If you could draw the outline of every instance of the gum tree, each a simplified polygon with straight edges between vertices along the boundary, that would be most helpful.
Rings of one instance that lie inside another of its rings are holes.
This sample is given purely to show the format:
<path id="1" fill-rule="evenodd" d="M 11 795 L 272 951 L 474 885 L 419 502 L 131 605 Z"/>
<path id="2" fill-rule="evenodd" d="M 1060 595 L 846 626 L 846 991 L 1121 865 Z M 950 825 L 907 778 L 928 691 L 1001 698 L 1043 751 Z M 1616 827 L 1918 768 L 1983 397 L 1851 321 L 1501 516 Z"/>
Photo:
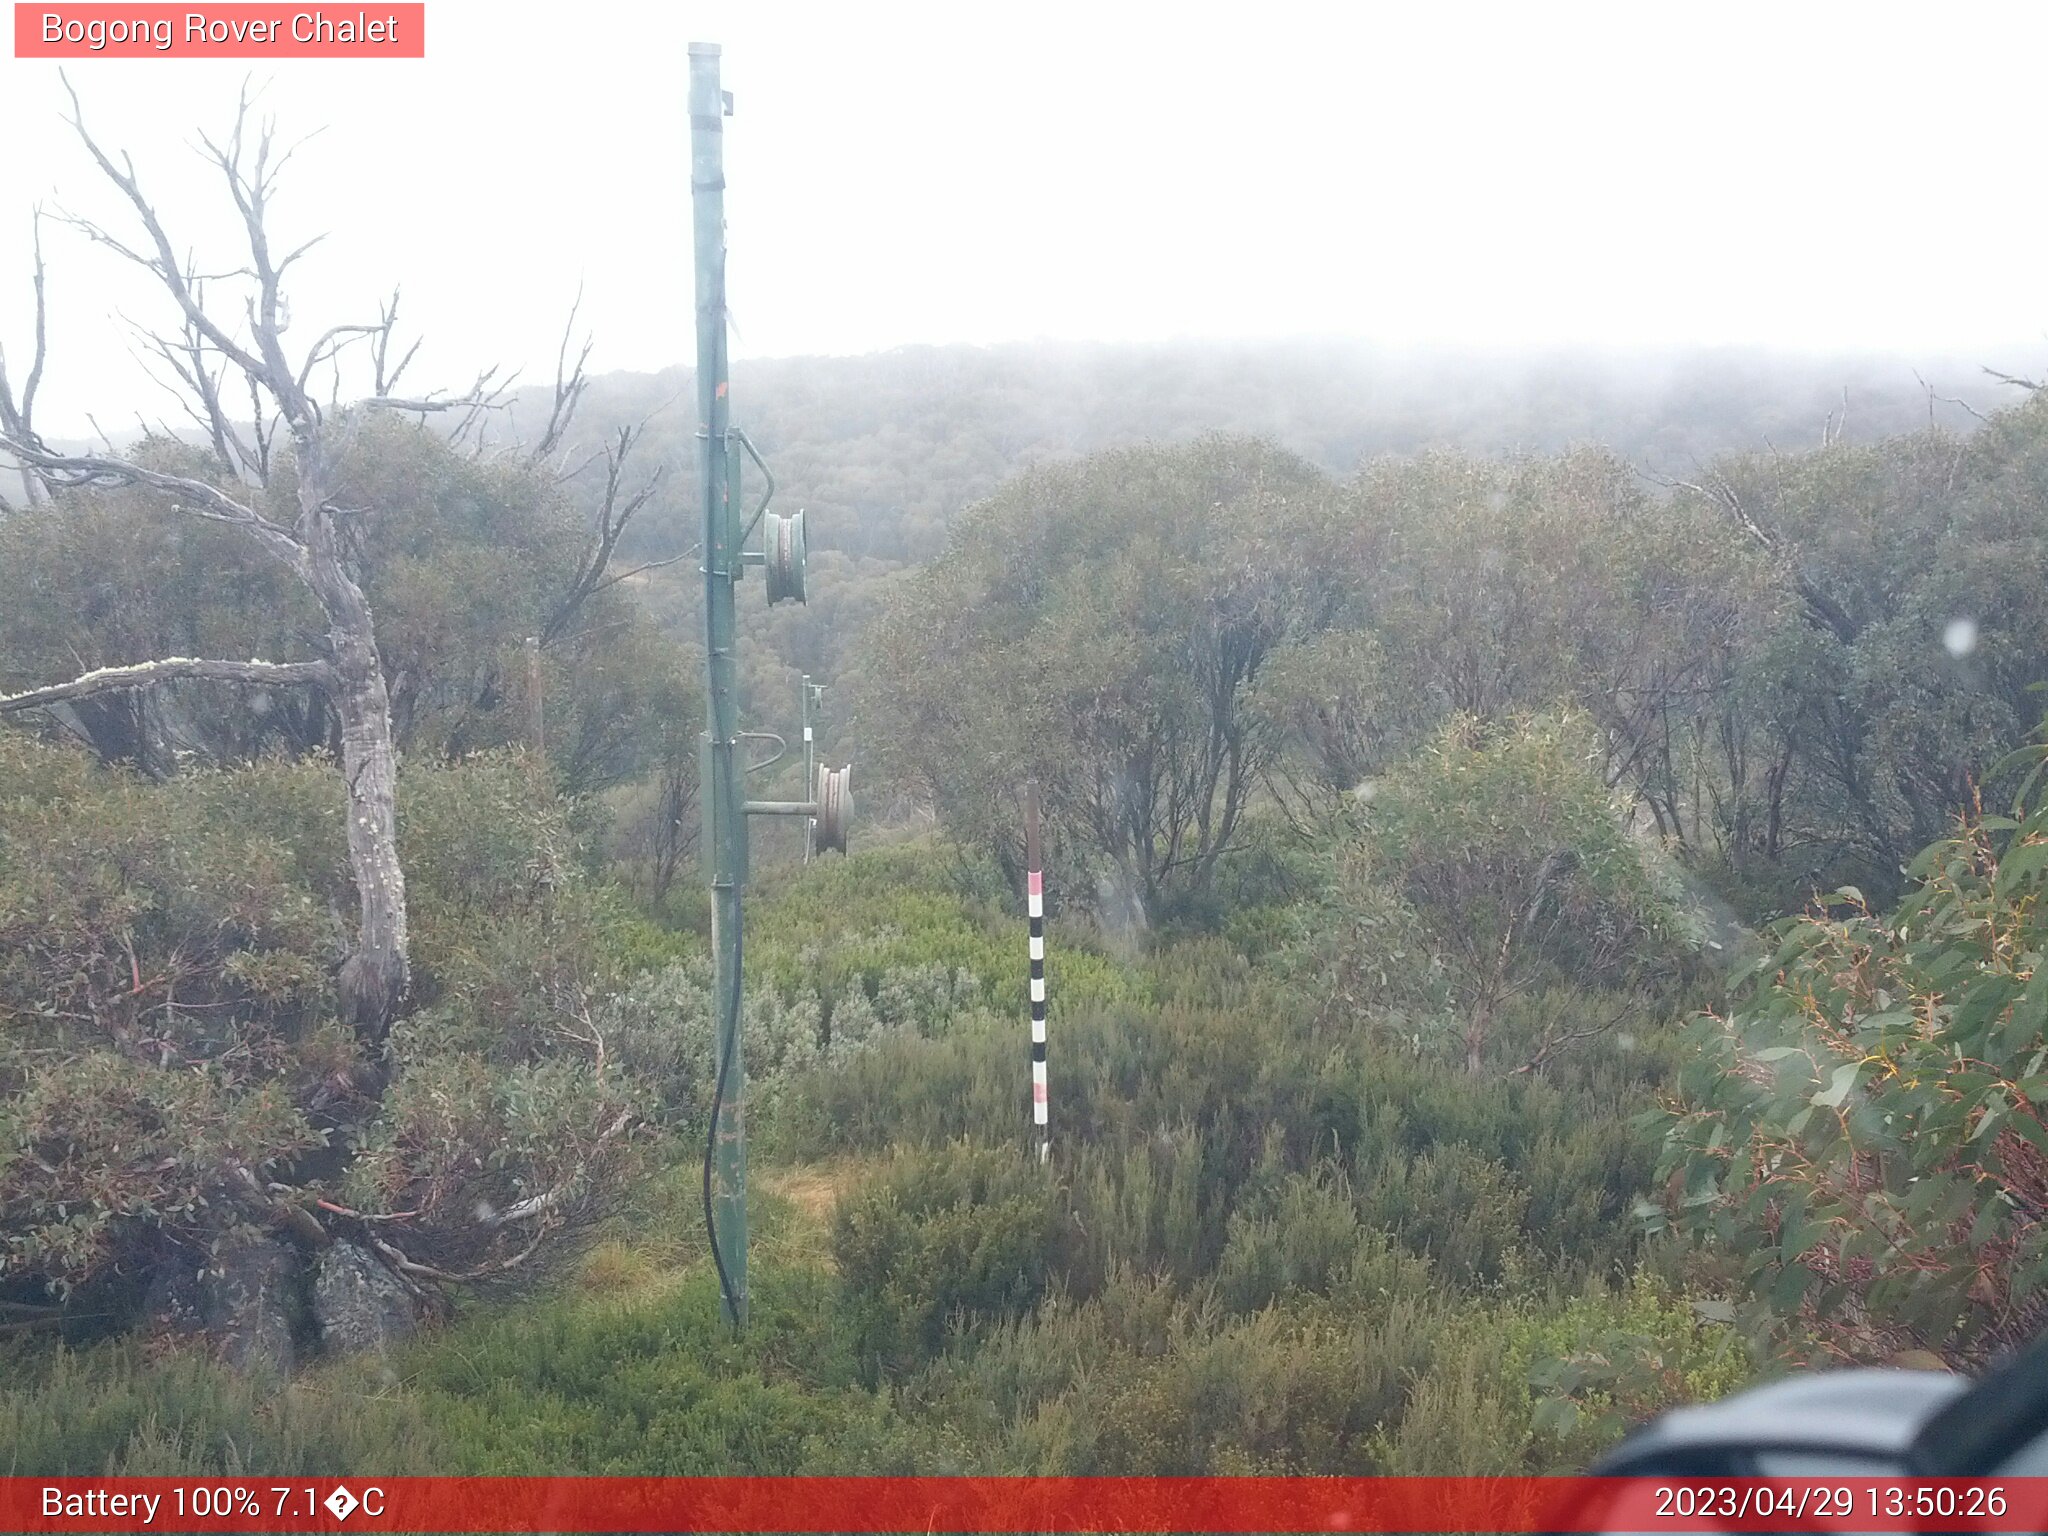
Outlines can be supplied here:
<path id="1" fill-rule="evenodd" d="M 219 472 L 206 478 L 158 469 L 113 454 L 63 454 L 48 447 L 25 413 L 10 408 L 0 426 L 0 445 L 44 490 L 141 485 L 161 494 L 166 515 L 194 517 L 233 527 L 285 566 L 314 597 L 325 623 L 324 656 L 294 661 L 160 657 L 1 697 L 4 715 L 187 678 L 274 688 L 314 686 L 326 693 L 340 721 L 340 763 L 348 788 L 347 844 L 358 899 L 354 942 L 339 979 L 344 1012 L 367 1041 L 380 1044 L 408 988 L 408 928 L 404 879 L 397 852 L 391 707 L 371 610 L 346 560 L 348 517 L 338 472 L 355 416 L 316 398 L 313 376 L 352 343 L 369 342 L 372 389 L 358 409 L 481 409 L 486 379 L 459 401 L 401 399 L 392 392 L 411 354 L 389 363 L 396 318 L 395 299 L 374 322 L 331 327 L 296 359 L 287 354 L 285 277 L 316 241 L 277 253 L 269 227 L 271 198 L 289 151 L 278 155 L 268 123 L 249 145 L 250 107 L 245 94 L 226 145 L 201 140 L 241 219 L 248 264 L 227 276 L 246 292 L 243 315 L 227 320 L 208 301 L 208 278 L 178 248 L 124 152 L 118 162 L 92 137 L 73 91 L 70 123 L 98 167 L 133 210 L 136 233 L 121 233 L 77 216 L 64 220 L 90 240 L 149 273 L 175 308 L 179 329 L 150 335 L 147 345 L 183 385 L 188 411 L 207 434 Z M 246 396 L 248 416 L 228 403 Z M 264 494 L 288 486 L 289 497 Z"/>
<path id="2" fill-rule="evenodd" d="M 144 334 L 143 352 L 177 393 L 203 449 L 186 451 L 168 427 L 169 452 L 76 454 L 54 450 L 34 427 L 34 411 L 46 353 L 44 274 L 37 217 L 34 358 L 17 395 L 0 363 L 0 449 L 15 462 L 31 506 L 68 490 L 125 487 L 154 498 L 162 515 L 225 525 L 280 564 L 317 607 L 315 656 L 291 660 L 166 656 L 94 669 L 71 679 L 0 696 L 0 717 L 197 680 L 270 690 L 316 688 L 334 717 L 333 744 L 348 790 L 347 848 L 357 901 L 354 941 L 338 980 L 344 1012 L 369 1048 L 379 1047 L 407 993 L 409 973 L 407 895 L 396 843 L 394 690 L 365 588 L 365 542 L 380 524 L 375 506 L 362 506 L 365 423 L 374 413 L 454 413 L 453 442 L 482 448 L 483 422 L 502 392 L 488 370 L 462 395 L 401 396 L 396 391 L 418 348 L 397 349 L 397 294 L 371 320 L 330 326 L 300 352 L 288 351 L 290 272 L 320 237 L 281 251 L 272 232 L 272 201 L 290 149 L 279 151 L 271 123 L 254 124 L 245 92 L 225 143 L 200 140 L 238 215 L 244 248 L 223 273 L 200 270 L 146 194 L 130 156 L 109 154 L 89 132 L 73 91 L 69 121 L 93 161 L 133 214 L 126 230 L 65 213 L 58 220 L 148 275 L 170 304 L 175 326 Z M 626 488 L 621 471 L 638 433 L 630 427 L 569 475 L 602 459 L 606 486 L 584 550 L 541 628 L 543 645 L 568 632 L 576 612 L 619 580 L 608 568 L 620 535 L 654 487 Z M 535 467 L 567 457 L 566 433 L 586 385 L 587 344 L 573 355 L 565 335 L 549 416 L 529 455 Z M 358 357 L 367 364 L 367 393 L 343 405 L 343 365 Z"/>
<path id="3" fill-rule="evenodd" d="M 901 779 L 963 838 L 1003 855 L 1015 824 L 1014 787 L 1028 775 L 1042 783 L 1053 845 L 1094 862 L 1112 888 L 1150 920 L 1178 901 L 1201 897 L 1237 836 L 1271 749 L 1271 729 L 1252 701 L 1264 669 L 1292 635 L 1318 627 L 1324 606 L 1306 549 L 1328 513 L 1329 485 L 1310 465 L 1257 440 L 1213 436 L 1188 445 L 1117 450 L 1022 475 L 960 520 L 947 553 L 903 586 L 876 629 L 875 707 L 890 720 Z"/>
<path id="4" fill-rule="evenodd" d="M 152 874 L 107 855 L 91 818 L 44 807 L 64 837 L 25 831 L 14 847 L 40 849 L 47 898 L 13 903 L 16 1000 L 84 1045 L 0 1109 L 10 1134 L 50 1149 L 7 1163 L 29 1203 L 6 1240 L 21 1271 L 65 1283 L 96 1273 L 107 1252 L 46 1254 L 39 1211 L 98 1220 L 150 1268 L 159 1238 L 186 1254 L 201 1237 L 225 1254 L 258 1222 L 322 1251 L 374 1253 L 406 1289 L 487 1278 L 519 1265 L 586 1203 L 596 1170 L 633 1124 L 575 979 L 595 967 L 547 949 L 523 1043 L 510 1037 L 504 1011 L 462 1012 L 460 997 L 481 993 L 433 933 L 456 931 L 506 947 L 521 925 L 553 922 L 566 825 L 554 811 L 521 828 L 545 854 L 491 855 L 515 874 L 498 883 L 434 867 L 452 848 L 504 841 L 504 814 L 452 841 L 418 825 L 435 798 L 407 797 L 429 994 L 412 998 L 414 953 L 396 790 L 406 699 L 468 657 L 486 690 L 490 645 L 454 646 L 414 625 L 376 572 L 407 560 L 417 495 L 439 504 L 450 451 L 484 455 L 484 425 L 502 393 L 488 371 L 461 395 L 397 393 L 414 353 L 397 344 L 397 295 L 364 322 L 333 325 L 291 351 L 288 278 L 317 240 L 285 248 L 272 237 L 272 202 L 288 156 L 243 96 L 226 142 L 200 141 L 238 217 L 241 249 L 218 271 L 200 267 L 147 196 L 131 159 L 99 145 L 72 95 L 69 123 L 129 215 L 118 227 L 63 213 L 56 220 L 148 275 L 171 316 L 142 346 L 186 406 L 188 430 L 151 433 L 135 451 L 64 452 L 34 422 L 47 342 L 39 238 L 33 358 L 26 374 L 0 376 L 0 464 L 29 504 L 0 508 L 16 541 L 114 504 L 234 540 L 289 575 L 276 594 L 304 593 L 290 620 L 216 631 L 252 638 L 241 656 L 165 654 L 152 640 L 73 677 L 0 695 L 0 719 L 20 719 L 177 686 L 251 689 L 254 705 L 306 690 L 305 756 L 331 756 L 343 776 L 333 840 L 349 874 L 331 890 L 274 879 L 279 828 L 262 824 L 265 783 L 305 783 L 310 766 L 170 787 L 156 814 L 227 793 L 238 803 L 166 852 L 173 894 L 150 935 L 171 947 L 161 976 L 143 964 L 123 912 L 153 899 Z M 620 578 L 609 570 L 621 533 L 653 489 L 627 489 L 620 471 L 639 429 L 624 430 L 577 465 L 565 435 L 584 386 L 584 358 L 565 341 L 546 424 L 523 451 L 522 475 L 559 481 L 601 464 L 602 503 L 567 543 L 537 494 L 523 611 L 536 645 L 576 649 Z M 566 712 L 570 776 L 596 783 L 631 768 L 630 753 L 592 719 L 631 688 L 616 678 Z M 97 905 L 79 923 L 133 982 L 107 993 L 103 967 L 32 965 L 67 891 Z M 428 452 L 395 440 L 380 419 L 452 413 L 452 430 Z M 243 1117 L 246 1134 L 214 1136 L 181 1096 L 205 1092 Z M 123 1125 L 147 1123 L 172 1143 L 139 1172 Z M 249 823 L 246 859 L 206 830 Z M 488 1209 L 463 1196 L 477 1177 L 504 1186 Z M 334 967 L 317 910 L 333 910 L 340 931 Z M 164 1197 L 118 1183 L 127 1176 L 179 1184 Z M 117 568 L 125 552 L 78 545 L 80 557 Z M 129 1085 L 108 1114 L 96 1073 Z M 541 789 L 531 772 L 471 780 Z M 92 789 L 121 800 L 133 781 L 112 775 Z M 248 955 L 223 950 L 230 929 L 251 933 Z M 174 1019 L 201 1031 L 193 1043 L 171 1038 Z M 380 634 L 369 592 L 390 596 Z M 243 659 L 266 645 L 304 652 Z M 227 903 L 234 916 L 188 922 Z M 344 404 L 348 365 L 362 387 Z M 450 1045 L 451 1018 L 471 1032 Z"/>

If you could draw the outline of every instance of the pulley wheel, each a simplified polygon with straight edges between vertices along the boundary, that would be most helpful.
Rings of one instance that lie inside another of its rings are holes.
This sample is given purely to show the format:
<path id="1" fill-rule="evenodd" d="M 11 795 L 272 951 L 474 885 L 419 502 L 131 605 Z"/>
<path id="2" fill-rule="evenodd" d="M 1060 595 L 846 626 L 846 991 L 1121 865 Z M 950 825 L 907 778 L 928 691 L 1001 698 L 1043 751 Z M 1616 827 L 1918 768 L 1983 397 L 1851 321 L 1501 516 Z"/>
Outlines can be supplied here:
<path id="1" fill-rule="evenodd" d="M 846 854 L 848 829 L 853 810 L 850 792 L 850 764 L 837 770 L 819 765 L 814 797 L 819 811 L 815 820 L 815 847 L 821 852 L 832 848 Z"/>
<path id="2" fill-rule="evenodd" d="M 805 577 L 806 546 L 803 511 L 785 518 L 774 512 L 765 513 L 764 552 L 767 602 L 771 605 L 787 600 L 806 602 Z"/>

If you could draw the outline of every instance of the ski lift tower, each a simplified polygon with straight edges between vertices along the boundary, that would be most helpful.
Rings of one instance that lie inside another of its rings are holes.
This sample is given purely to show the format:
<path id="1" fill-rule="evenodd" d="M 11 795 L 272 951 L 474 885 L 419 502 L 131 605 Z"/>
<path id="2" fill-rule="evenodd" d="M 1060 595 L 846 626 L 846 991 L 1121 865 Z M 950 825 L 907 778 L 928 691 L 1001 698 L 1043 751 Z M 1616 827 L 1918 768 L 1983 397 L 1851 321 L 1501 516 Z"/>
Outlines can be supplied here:
<path id="1" fill-rule="evenodd" d="M 768 603 L 806 600 L 804 513 L 785 518 L 767 510 L 775 480 L 745 434 L 731 426 L 724 201 L 723 122 L 733 103 L 721 87 L 719 45 L 693 42 L 689 45 L 691 154 L 706 677 L 706 726 L 700 757 L 700 796 L 704 817 L 704 851 L 711 893 L 716 1022 L 714 1097 L 704 1156 L 703 1203 L 725 1320 L 737 1329 L 747 1318 L 744 1079 L 741 1043 L 742 891 L 747 872 L 747 828 L 749 815 L 800 816 L 815 824 L 816 847 L 845 849 L 851 767 L 819 770 L 805 788 L 810 798 L 796 802 L 746 800 L 744 777 L 779 760 L 782 750 L 758 764 L 744 761 L 743 741 L 782 741 L 772 733 L 741 731 L 736 654 L 736 589 L 748 566 L 762 566 Z M 759 505 L 742 521 L 742 453 L 758 467 L 765 485 Z M 758 553 L 745 548 L 758 526 L 764 535 Z"/>

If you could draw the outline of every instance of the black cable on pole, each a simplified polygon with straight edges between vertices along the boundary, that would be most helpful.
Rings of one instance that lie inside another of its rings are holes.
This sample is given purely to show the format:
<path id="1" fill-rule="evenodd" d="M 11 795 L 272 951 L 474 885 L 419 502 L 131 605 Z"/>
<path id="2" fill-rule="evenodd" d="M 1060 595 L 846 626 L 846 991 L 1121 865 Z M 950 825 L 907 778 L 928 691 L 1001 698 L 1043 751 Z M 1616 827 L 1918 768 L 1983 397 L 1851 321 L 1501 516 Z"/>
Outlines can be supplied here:
<path id="1" fill-rule="evenodd" d="M 723 1298 L 730 1314 L 737 1319 L 739 1315 L 739 1301 L 726 1268 L 718 1239 L 713 1204 L 712 1184 L 716 1141 L 729 1072 L 739 1033 L 741 934 L 736 922 L 733 945 L 734 979 L 729 1016 L 720 1032 L 723 1042 L 715 1082 L 702 1168 L 702 1199 L 707 1235 Z"/>

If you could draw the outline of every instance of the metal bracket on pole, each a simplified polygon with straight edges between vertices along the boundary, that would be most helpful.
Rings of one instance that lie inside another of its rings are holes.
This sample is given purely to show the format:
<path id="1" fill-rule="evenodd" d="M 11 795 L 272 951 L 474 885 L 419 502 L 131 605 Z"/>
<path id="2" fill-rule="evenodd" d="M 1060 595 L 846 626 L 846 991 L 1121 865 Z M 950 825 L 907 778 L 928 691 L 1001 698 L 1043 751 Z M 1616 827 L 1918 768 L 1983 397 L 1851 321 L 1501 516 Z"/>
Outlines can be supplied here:
<path id="1" fill-rule="evenodd" d="M 771 470 L 744 432 L 735 429 L 730 432 L 730 436 L 738 441 L 761 472 L 767 483 L 761 500 L 741 532 L 739 541 L 742 546 L 750 539 L 771 501 L 775 490 L 775 481 Z"/>
<path id="2" fill-rule="evenodd" d="M 758 740 L 775 742 L 777 750 L 768 758 L 761 761 L 748 763 L 745 771 L 749 774 L 757 773 L 771 767 L 778 762 L 786 755 L 788 749 L 786 740 L 779 733 L 764 731 L 741 731 L 738 736 L 743 740 Z"/>

